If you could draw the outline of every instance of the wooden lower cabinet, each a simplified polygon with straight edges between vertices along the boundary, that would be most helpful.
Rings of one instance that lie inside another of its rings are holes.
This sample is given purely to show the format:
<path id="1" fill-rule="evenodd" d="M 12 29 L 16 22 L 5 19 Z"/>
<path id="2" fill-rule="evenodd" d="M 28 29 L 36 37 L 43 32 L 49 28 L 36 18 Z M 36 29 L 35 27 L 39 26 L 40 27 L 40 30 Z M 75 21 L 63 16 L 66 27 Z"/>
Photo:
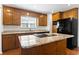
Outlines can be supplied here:
<path id="1" fill-rule="evenodd" d="M 65 54 L 66 44 L 66 39 L 61 40 L 54 42 L 53 42 L 46 44 L 41 45 L 29 48 L 22 48 L 20 45 L 19 38 L 18 40 L 18 35 L 16 34 L 17 35 L 13 34 L 9 34 L 7 35 L 2 35 L 2 50 L 5 51 L 15 49 L 20 47 L 21 49 L 21 54 L 24 55 L 61 55 Z"/>
<path id="2" fill-rule="evenodd" d="M 34 47 L 30 48 L 21 48 L 21 54 L 24 55 L 64 55 L 65 54 L 66 44 L 66 40 L 64 40 L 66 39 L 55 42 L 50 43 L 39 46 Z"/>
<path id="3" fill-rule="evenodd" d="M 62 40 L 61 40 L 57 42 L 56 49 L 56 54 L 58 55 L 67 54 L 65 53 L 66 47 L 66 39 Z"/>
<path id="4" fill-rule="evenodd" d="M 47 55 L 56 55 L 56 43 L 52 42 L 54 43 L 49 43 L 41 46 L 41 51 L 42 53 L 40 54 Z"/>
<path id="5" fill-rule="evenodd" d="M 2 35 L 2 50 L 5 51 L 14 49 L 19 48 L 20 43 L 19 42 L 18 36 L 14 34 L 10 34 L 6 35 Z"/>
<path id="6" fill-rule="evenodd" d="M 15 37 L 12 35 L 3 35 L 2 38 L 2 50 L 5 51 L 12 49 L 16 48 L 15 47 Z"/>
<path id="7" fill-rule="evenodd" d="M 13 37 L 15 37 L 15 48 L 19 48 L 20 46 L 20 42 L 17 34 Z"/>

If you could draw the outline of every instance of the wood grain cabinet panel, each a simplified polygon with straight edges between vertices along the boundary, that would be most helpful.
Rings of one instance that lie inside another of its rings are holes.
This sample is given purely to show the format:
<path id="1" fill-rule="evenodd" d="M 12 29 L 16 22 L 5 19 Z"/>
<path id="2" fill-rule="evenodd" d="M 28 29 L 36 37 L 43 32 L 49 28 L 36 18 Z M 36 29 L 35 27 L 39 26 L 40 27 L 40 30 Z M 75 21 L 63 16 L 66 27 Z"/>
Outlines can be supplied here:
<path id="1" fill-rule="evenodd" d="M 65 11 L 67 12 L 63 12 L 63 17 L 62 15 L 63 19 L 70 17 L 69 16 L 69 12 Z"/>
<path id="2" fill-rule="evenodd" d="M 56 25 L 53 25 L 52 27 L 52 31 L 53 33 L 57 33 L 57 30 Z"/>
<path id="3" fill-rule="evenodd" d="M 2 50 L 5 51 L 12 49 L 15 49 L 15 39 L 14 35 L 3 35 L 2 38 Z"/>
<path id="4" fill-rule="evenodd" d="M 47 16 L 45 15 L 43 15 L 39 17 L 38 21 L 38 25 L 41 26 L 47 26 Z"/>
<path id="5" fill-rule="evenodd" d="M 53 43 L 49 43 L 41 46 L 41 51 L 42 53 L 40 54 L 47 55 L 56 55 L 56 43 L 52 42 Z"/>
<path id="6" fill-rule="evenodd" d="M 67 18 L 78 18 L 78 8 L 74 8 L 63 12 L 62 18 L 64 19 Z"/>
<path id="7" fill-rule="evenodd" d="M 79 9 L 75 8 L 71 10 L 70 11 L 69 16 L 72 18 L 78 18 L 78 10 Z"/>
<path id="8" fill-rule="evenodd" d="M 29 16 L 38 18 L 39 17 L 39 13 L 30 12 L 29 15 Z"/>
<path id="9" fill-rule="evenodd" d="M 21 54 L 30 55 L 64 55 L 65 54 L 66 44 L 66 40 L 64 39 L 65 40 L 61 40 L 59 41 L 53 42 L 46 44 L 34 47 L 30 48 L 21 48 Z"/>
<path id="10" fill-rule="evenodd" d="M 39 46 L 35 46 L 37 47 L 27 48 L 21 48 L 21 54 L 24 55 L 38 55 L 36 54 L 40 55 L 41 53 L 41 47 Z"/>
<path id="11" fill-rule="evenodd" d="M 12 20 L 13 11 L 12 13 L 12 8 L 8 7 L 5 7 L 4 5 L 3 10 L 3 24 L 6 25 L 12 25 L 12 22 L 13 18 Z"/>
<path id="12" fill-rule="evenodd" d="M 62 18 L 62 12 L 57 12 L 58 13 L 54 13 L 52 16 L 52 21 L 56 21 Z"/>
<path id="13" fill-rule="evenodd" d="M 19 10 L 20 9 L 16 9 L 11 7 L 3 6 L 3 25 L 20 25 L 20 18 L 21 18 Z"/>
<path id="14" fill-rule="evenodd" d="M 20 22 L 21 18 L 21 14 L 19 9 L 13 9 L 13 25 L 20 25 L 21 21 Z"/>
<path id="15" fill-rule="evenodd" d="M 56 49 L 56 53 L 57 55 L 61 55 L 65 54 L 66 46 L 66 39 L 62 40 L 61 40 L 57 42 Z"/>
<path id="16" fill-rule="evenodd" d="M 2 35 L 2 50 L 5 51 L 15 49 L 20 47 L 20 43 L 18 37 L 18 35 L 16 34 L 9 34 L 11 35 L 8 34 L 6 35 Z"/>
<path id="17" fill-rule="evenodd" d="M 20 48 L 20 42 L 17 34 L 14 35 L 15 39 L 15 48 Z"/>
<path id="18" fill-rule="evenodd" d="M 16 8 L 11 7 L 3 6 L 3 25 L 20 25 L 21 21 L 19 20 L 21 20 L 21 16 L 28 16 L 35 17 L 39 19 L 38 21 L 38 25 L 41 26 L 47 26 L 47 15 L 45 14 L 43 15 L 43 14 L 31 11 L 24 10 Z M 40 17 L 41 14 L 42 15 L 44 16 L 42 17 Z M 29 14 L 28 15 L 28 13 L 29 13 Z"/>

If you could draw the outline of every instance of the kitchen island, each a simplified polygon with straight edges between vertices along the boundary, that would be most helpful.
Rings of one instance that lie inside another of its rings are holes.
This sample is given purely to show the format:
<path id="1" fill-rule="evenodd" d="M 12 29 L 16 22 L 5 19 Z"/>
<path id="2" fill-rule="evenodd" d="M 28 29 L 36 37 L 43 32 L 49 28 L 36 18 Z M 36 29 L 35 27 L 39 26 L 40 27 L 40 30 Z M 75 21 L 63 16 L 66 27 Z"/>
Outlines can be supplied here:
<path id="1" fill-rule="evenodd" d="M 23 35 L 32 35 L 38 33 L 36 34 L 44 33 L 48 33 L 50 31 L 40 30 L 13 30 L 11 31 L 3 31 L 2 34 L 2 50 L 3 52 L 6 51 L 19 48 L 19 44 L 20 46 L 18 36 Z"/>
<path id="2" fill-rule="evenodd" d="M 66 43 L 67 38 L 75 37 L 72 35 L 64 34 L 54 33 L 52 34 L 48 33 L 44 33 L 46 34 L 41 34 L 27 35 L 23 35 L 19 36 L 20 45 L 21 49 L 21 54 L 26 55 L 55 55 L 59 54 L 57 55 L 64 54 L 65 54 L 66 47 L 67 43 L 66 45 L 67 41 Z"/>

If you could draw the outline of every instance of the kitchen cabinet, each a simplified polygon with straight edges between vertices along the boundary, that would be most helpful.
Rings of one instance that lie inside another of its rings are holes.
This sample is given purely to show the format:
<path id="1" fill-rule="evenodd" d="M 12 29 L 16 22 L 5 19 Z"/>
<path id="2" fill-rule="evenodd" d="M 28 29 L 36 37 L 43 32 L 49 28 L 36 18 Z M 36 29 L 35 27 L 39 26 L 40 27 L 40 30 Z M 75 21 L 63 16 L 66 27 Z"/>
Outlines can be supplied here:
<path id="1" fill-rule="evenodd" d="M 39 17 L 39 13 L 34 12 L 31 12 L 30 11 L 29 16 L 33 17 L 37 17 L 38 18 Z"/>
<path id="2" fill-rule="evenodd" d="M 66 47 L 66 40 L 65 39 L 63 40 L 58 41 L 54 42 L 53 42 L 46 44 L 44 44 L 42 45 L 29 48 L 21 48 L 21 54 L 24 55 L 62 55 L 67 53 L 65 53 Z"/>
<path id="3" fill-rule="evenodd" d="M 47 16 L 40 13 L 38 13 L 30 11 L 20 9 L 6 6 L 3 6 L 3 25 L 20 25 L 21 21 L 19 20 L 21 20 L 21 16 L 28 16 L 35 17 L 39 19 L 37 24 L 40 26 L 47 26 Z M 41 18 L 40 15 L 43 15 Z"/>
<path id="4" fill-rule="evenodd" d="M 19 12 L 20 10 L 20 15 L 23 16 L 27 16 L 27 11 L 20 9 Z"/>
<path id="5" fill-rule="evenodd" d="M 47 32 L 34 32 L 30 33 L 19 33 L 15 34 L 17 33 L 11 34 L 3 34 L 2 37 L 2 51 L 12 50 L 13 49 L 20 48 L 21 47 L 18 36 L 21 35 L 29 35 L 42 33 L 49 33 Z"/>
<path id="6" fill-rule="evenodd" d="M 2 38 L 2 50 L 5 51 L 12 49 L 15 49 L 15 39 L 14 35 L 3 35 Z"/>
<path id="7" fill-rule="evenodd" d="M 14 34 L 15 42 L 15 48 L 19 48 L 20 46 L 20 42 L 18 36 L 18 34 Z"/>
<path id="8" fill-rule="evenodd" d="M 20 22 L 21 18 L 21 14 L 19 9 L 15 9 L 14 7 L 13 12 L 13 25 L 20 25 L 21 21 Z"/>
<path id="9" fill-rule="evenodd" d="M 6 35 L 2 35 L 2 51 L 5 51 L 14 49 L 19 48 L 20 45 L 19 40 L 17 35 L 11 34 L 10 35 L 8 34 Z"/>
<path id="10" fill-rule="evenodd" d="M 53 22 L 58 20 L 61 19 L 62 20 L 66 18 L 74 18 L 78 19 L 78 8 L 74 8 L 66 11 L 60 12 L 58 12 L 53 14 L 52 17 Z M 57 30 L 56 25 L 53 25 L 52 28 L 52 32 L 57 33 Z"/>
<path id="11" fill-rule="evenodd" d="M 19 9 L 16 9 L 11 7 L 3 6 L 3 25 L 20 25 L 20 18 L 21 18 Z"/>
<path id="12" fill-rule="evenodd" d="M 12 14 L 13 16 L 13 9 L 9 7 L 4 6 L 3 9 L 3 25 L 12 25 L 12 19 L 13 21 L 12 17 L 13 18 Z"/>
<path id="13" fill-rule="evenodd" d="M 62 19 L 62 12 L 55 12 L 57 13 L 53 13 L 52 17 L 52 21 L 56 21 L 60 19 Z"/>
<path id="14" fill-rule="evenodd" d="M 58 55 L 62 54 L 60 55 L 65 54 L 67 53 L 65 53 L 66 47 L 66 39 L 62 40 L 61 40 L 57 42 L 56 49 L 56 54 Z M 63 52 L 64 52 L 64 53 L 63 54 Z"/>
<path id="15" fill-rule="evenodd" d="M 38 19 L 38 26 L 47 26 L 47 16 L 45 15 L 40 15 Z"/>
<path id="16" fill-rule="evenodd" d="M 56 22 L 57 20 L 62 19 L 62 12 L 55 12 L 57 13 L 53 13 L 52 16 L 52 22 Z M 52 32 L 55 33 L 57 33 L 57 30 L 56 25 L 53 24 L 52 28 Z"/>
<path id="17" fill-rule="evenodd" d="M 68 18 L 78 18 L 78 8 L 74 8 L 63 12 L 62 17 L 63 19 Z"/>
<path id="18" fill-rule="evenodd" d="M 53 33 L 57 33 L 57 29 L 56 26 L 58 25 L 53 25 L 52 27 L 52 31 Z"/>
<path id="19" fill-rule="evenodd" d="M 52 42 L 54 43 L 50 43 L 42 45 L 41 45 L 40 49 L 42 50 L 40 50 L 41 54 L 46 55 L 56 55 L 56 42 Z"/>

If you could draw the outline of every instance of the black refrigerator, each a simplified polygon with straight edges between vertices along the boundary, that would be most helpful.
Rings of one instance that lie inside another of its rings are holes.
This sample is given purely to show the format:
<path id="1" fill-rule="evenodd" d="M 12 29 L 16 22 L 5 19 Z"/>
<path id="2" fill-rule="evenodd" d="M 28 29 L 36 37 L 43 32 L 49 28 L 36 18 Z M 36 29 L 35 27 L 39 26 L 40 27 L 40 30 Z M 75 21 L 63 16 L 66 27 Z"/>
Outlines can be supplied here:
<path id="1" fill-rule="evenodd" d="M 74 37 L 72 38 L 68 38 L 67 41 L 67 48 L 72 49 L 76 48 L 77 46 L 77 41 L 78 37 L 77 39 L 78 35 L 78 19 L 70 18 L 65 18 L 67 19 L 62 19 L 57 21 L 57 25 L 58 25 L 57 31 L 58 33 L 67 34 L 74 35 Z"/>

